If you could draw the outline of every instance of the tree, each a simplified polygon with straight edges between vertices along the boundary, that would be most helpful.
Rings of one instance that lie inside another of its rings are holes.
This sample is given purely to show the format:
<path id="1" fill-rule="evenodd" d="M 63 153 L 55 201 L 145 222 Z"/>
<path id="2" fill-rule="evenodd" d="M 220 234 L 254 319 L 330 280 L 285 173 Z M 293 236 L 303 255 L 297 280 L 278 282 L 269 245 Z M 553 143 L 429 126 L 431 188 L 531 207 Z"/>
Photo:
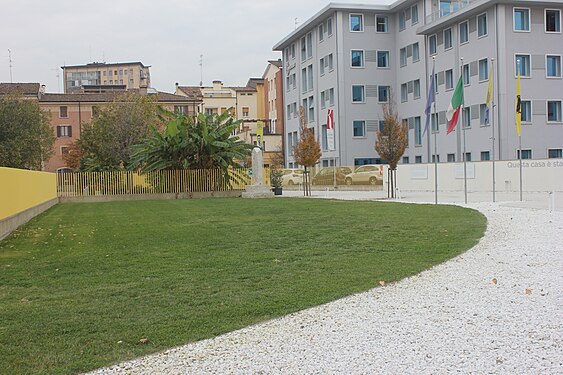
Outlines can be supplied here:
<path id="1" fill-rule="evenodd" d="M 315 138 L 313 129 L 309 129 L 307 126 L 307 121 L 305 117 L 305 110 L 303 106 L 301 106 L 299 111 L 300 121 L 300 136 L 299 140 L 293 149 L 294 159 L 297 163 L 304 166 L 304 177 L 303 181 L 304 189 L 304 195 L 310 195 L 310 184 L 309 173 L 306 167 L 312 167 L 319 163 L 322 154 L 320 146 Z"/>
<path id="2" fill-rule="evenodd" d="M 396 170 L 398 162 L 404 153 L 407 145 L 407 133 L 408 129 L 406 125 L 401 124 L 397 111 L 395 111 L 393 97 L 391 93 L 390 94 L 388 103 L 383 104 L 384 123 L 384 127 L 383 131 L 377 131 L 377 136 L 375 145 L 375 149 L 382 159 L 386 160 L 389 165 L 389 181 L 390 197 L 395 197 L 395 191 Z"/>
<path id="3" fill-rule="evenodd" d="M 81 147 L 77 140 L 68 146 L 68 151 L 61 156 L 65 162 L 67 167 L 76 170 L 80 169 L 81 165 L 81 160 L 84 156 L 84 152 Z"/>
<path id="4" fill-rule="evenodd" d="M 241 167 L 238 160 L 244 160 L 250 153 L 253 146 L 246 143 L 237 136 L 232 136 L 233 131 L 239 127 L 241 121 L 234 121 L 231 111 L 226 111 L 219 115 L 215 114 L 209 115 L 201 113 L 196 116 L 188 116 L 161 110 L 162 114 L 169 120 L 163 130 L 153 128 L 151 135 L 133 147 L 132 162 L 129 169 L 140 169 L 144 172 L 166 169 L 208 169 L 219 168 L 227 172 L 228 166 Z"/>
<path id="5" fill-rule="evenodd" d="M 18 95 L 0 96 L 0 166 L 25 169 L 38 170 L 42 169 L 44 161 L 48 160 L 53 151 L 54 137 L 47 114 L 41 110 L 38 101 L 24 98 Z"/>
<path id="6" fill-rule="evenodd" d="M 154 98 L 149 95 L 140 95 L 129 93 L 119 97 L 96 115 L 90 123 L 83 125 L 81 137 L 78 143 L 83 152 L 82 162 L 83 168 L 88 171 L 95 171 L 125 169 L 129 167 L 132 151 L 132 147 L 150 134 L 151 126 L 160 127 L 162 123 L 158 115 L 158 107 Z"/>

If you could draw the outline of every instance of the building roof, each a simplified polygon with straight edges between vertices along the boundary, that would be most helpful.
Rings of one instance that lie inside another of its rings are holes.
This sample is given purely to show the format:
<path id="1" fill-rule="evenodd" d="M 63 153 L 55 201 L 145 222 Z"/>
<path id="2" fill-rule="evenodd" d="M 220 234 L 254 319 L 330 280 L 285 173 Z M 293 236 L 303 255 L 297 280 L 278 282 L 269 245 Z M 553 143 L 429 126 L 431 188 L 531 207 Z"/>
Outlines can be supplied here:
<path id="1" fill-rule="evenodd" d="M 237 92 L 255 92 L 257 91 L 256 88 L 246 86 L 244 87 L 229 87 L 232 89 L 236 91 Z"/>
<path id="2" fill-rule="evenodd" d="M 14 94 L 16 93 L 24 95 L 38 95 L 41 86 L 40 83 L 0 83 L 0 95 L 10 94 Z"/>
<path id="3" fill-rule="evenodd" d="M 281 59 L 277 59 L 279 60 L 268 60 L 268 64 L 269 63 L 279 68 L 281 68 L 283 64 Z"/>
<path id="4" fill-rule="evenodd" d="M 258 83 L 264 83 L 264 79 L 262 78 L 250 78 L 248 82 L 247 83 L 247 87 L 253 88 L 256 89 Z"/>
<path id="5" fill-rule="evenodd" d="M 186 97 L 190 98 L 194 100 L 201 100 L 202 96 L 201 90 L 200 87 L 196 86 L 177 86 L 178 89 L 183 92 L 186 96 Z"/>
<path id="6" fill-rule="evenodd" d="M 95 62 L 79 65 L 67 65 L 60 67 L 64 70 L 66 68 L 94 68 L 105 67 L 114 66 L 135 65 L 140 65 L 144 68 L 147 68 L 151 66 L 145 65 L 141 62 L 137 61 L 138 62 L 121 62 L 111 63 L 99 62 Z"/>
<path id="7" fill-rule="evenodd" d="M 39 101 L 43 103 L 74 102 L 100 102 L 100 103 L 113 101 L 118 97 L 127 93 L 141 94 L 138 88 L 137 90 L 130 90 L 126 92 L 118 91 L 98 93 L 69 93 L 65 94 L 53 93 L 48 93 L 41 95 Z M 154 93 L 149 93 L 145 95 L 156 95 L 157 102 L 176 102 L 181 103 L 198 101 L 188 97 L 164 92 L 158 92 Z"/>
<path id="8" fill-rule="evenodd" d="M 362 4 L 330 3 L 302 24 L 279 42 L 273 47 L 273 51 L 281 51 L 298 35 L 304 34 L 317 26 L 316 22 L 322 18 L 328 17 L 328 15 L 338 10 L 343 11 L 359 12 L 368 11 L 393 12 L 406 6 L 417 1 L 415 0 L 399 0 L 389 5 Z"/>

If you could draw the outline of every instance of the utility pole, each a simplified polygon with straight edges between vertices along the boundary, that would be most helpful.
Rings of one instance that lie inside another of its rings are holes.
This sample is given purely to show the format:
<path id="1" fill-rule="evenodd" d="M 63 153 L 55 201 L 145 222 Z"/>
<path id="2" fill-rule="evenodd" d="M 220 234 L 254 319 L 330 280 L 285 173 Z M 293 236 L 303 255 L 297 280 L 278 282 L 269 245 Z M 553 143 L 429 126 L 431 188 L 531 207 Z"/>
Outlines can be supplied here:
<path id="1" fill-rule="evenodd" d="M 11 51 L 12 50 L 8 49 L 9 55 L 9 62 L 10 78 L 10 83 L 13 83 L 12 72 L 12 66 Z"/>
<path id="2" fill-rule="evenodd" d="M 203 87 L 203 54 L 200 54 L 199 67 L 200 65 L 200 87 Z"/>

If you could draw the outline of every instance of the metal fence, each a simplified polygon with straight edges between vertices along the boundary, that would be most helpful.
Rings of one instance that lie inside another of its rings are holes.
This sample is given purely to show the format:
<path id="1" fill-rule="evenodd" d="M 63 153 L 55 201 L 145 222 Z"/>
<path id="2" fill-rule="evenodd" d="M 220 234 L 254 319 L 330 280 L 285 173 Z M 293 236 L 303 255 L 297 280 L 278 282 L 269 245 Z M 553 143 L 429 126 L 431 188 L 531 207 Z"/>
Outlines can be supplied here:
<path id="1" fill-rule="evenodd" d="M 195 170 L 165 170 L 145 173 L 120 171 L 57 173 L 57 192 L 59 197 L 73 197 L 99 195 L 159 194 L 172 193 L 230 191 L 235 190 L 244 190 L 246 185 L 251 184 L 251 173 L 249 169 L 230 169 L 226 172 L 219 169 L 212 169 L 208 170 L 199 169 Z M 269 169 L 264 169 L 264 183 L 269 186 L 270 176 Z"/>

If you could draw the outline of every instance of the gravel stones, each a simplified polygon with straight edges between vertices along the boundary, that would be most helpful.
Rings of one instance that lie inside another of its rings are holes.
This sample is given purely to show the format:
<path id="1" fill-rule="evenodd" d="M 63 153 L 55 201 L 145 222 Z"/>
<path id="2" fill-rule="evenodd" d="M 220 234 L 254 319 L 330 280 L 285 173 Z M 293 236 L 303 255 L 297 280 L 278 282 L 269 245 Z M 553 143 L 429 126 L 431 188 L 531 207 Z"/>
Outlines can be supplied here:
<path id="1" fill-rule="evenodd" d="M 471 204 L 487 216 L 488 226 L 485 236 L 473 249 L 445 263 L 399 282 L 376 287 L 372 290 L 213 338 L 175 348 L 110 367 L 96 370 L 95 374 L 132 373 L 137 374 L 169 373 L 212 374 L 401 374 L 469 373 L 488 374 L 551 374 L 563 372 L 562 340 L 563 282 L 563 213 L 511 207 L 488 203 Z"/>

